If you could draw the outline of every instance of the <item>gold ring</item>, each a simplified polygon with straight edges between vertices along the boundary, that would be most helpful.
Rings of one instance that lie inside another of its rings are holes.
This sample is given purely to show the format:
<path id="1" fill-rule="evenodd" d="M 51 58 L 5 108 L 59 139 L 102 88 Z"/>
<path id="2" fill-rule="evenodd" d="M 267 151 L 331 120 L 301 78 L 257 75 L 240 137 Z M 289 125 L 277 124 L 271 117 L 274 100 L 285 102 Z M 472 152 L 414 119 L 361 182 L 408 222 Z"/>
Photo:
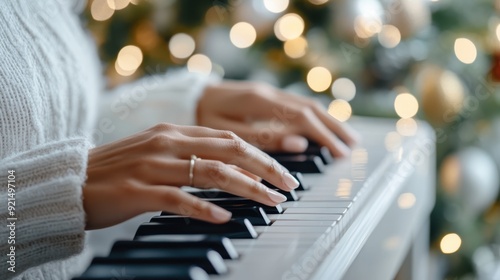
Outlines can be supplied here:
<path id="1" fill-rule="evenodd" d="M 201 159 L 194 155 L 191 155 L 190 161 L 189 174 L 189 186 L 193 187 L 194 173 L 194 168 L 196 160 L 200 160 Z"/>

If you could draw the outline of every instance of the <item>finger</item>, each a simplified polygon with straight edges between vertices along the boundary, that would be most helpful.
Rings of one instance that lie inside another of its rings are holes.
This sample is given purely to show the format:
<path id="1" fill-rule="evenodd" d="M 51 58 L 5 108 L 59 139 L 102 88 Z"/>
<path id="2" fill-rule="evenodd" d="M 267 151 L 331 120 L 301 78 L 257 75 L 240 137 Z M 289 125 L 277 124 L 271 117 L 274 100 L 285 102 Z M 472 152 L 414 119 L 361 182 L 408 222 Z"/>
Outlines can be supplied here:
<path id="1" fill-rule="evenodd" d="M 243 169 L 235 165 L 228 165 L 232 168 L 246 176 L 252 179 L 253 180 L 260 182 L 262 179 L 258 176 Z"/>
<path id="2" fill-rule="evenodd" d="M 142 199 L 144 205 L 148 205 L 148 209 L 145 211 L 166 211 L 172 213 L 190 217 L 201 220 L 213 223 L 223 223 L 229 221 L 232 213 L 220 207 L 191 195 L 175 187 L 163 186 L 145 186 L 141 188 L 141 194 L 139 199 Z"/>
<path id="3" fill-rule="evenodd" d="M 326 109 L 321 105 L 313 100 L 302 96 L 293 95 L 283 92 L 279 93 L 280 98 L 289 98 L 295 102 L 302 106 L 306 106 L 312 109 L 317 116 L 323 123 L 326 126 L 333 132 L 343 141 L 348 145 L 351 146 L 359 142 L 360 137 L 358 133 L 349 126 L 348 124 L 340 122 L 327 113 Z"/>
<path id="4" fill-rule="evenodd" d="M 286 201 L 286 197 L 283 195 L 267 187 L 260 182 L 249 177 L 236 170 L 230 166 L 219 161 L 207 160 L 199 160 L 194 172 L 193 186 L 204 188 L 216 188 L 239 196 L 248 198 L 267 205 L 273 206 Z"/>
<path id="5" fill-rule="evenodd" d="M 265 151 L 278 151 L 295 152 L 299 153 L 304 151 L 307 149 L 308 143 L 307 139 L 299 135 L 294 134 L 285 127 L 277 127 L 284 124 L 279 124 L 268 122 L 264 125 L 260 125 L 259 127 L 253 126 L 251 124 L 239 122 L 224 118 L 219 117 L 213 121 L 219 126 L 234 132 L 246 141 Z"/>
<path id="6" fill-rule="evenodd" d="M 350 154 L 350 149 L 322 123 L 317 117 L 311 110 L 304 110 L 302 117 L 302 124 L 305 129 L 305 134 L 313 140 L 317 141 L 320 145 L 324 145 L 331 151 L 334 156 L 340 157 L 344 157 Z"/>
<path id="7" fill-rule="evenodd" d="M 232 139 L 210 138 L 191 138 L 188 143 L 189 149 L 181 152 L 180 157 L 188 157 L 187 153 L 196 155 L 203 158 L 218 160 L 228 164 L 236 165 L 264 179 L 279 188 L 285 190 L 295 189 L 299 183 L 288 171 L 275 160 L 265 153 L 236 136 Z"/>
<path id="8" fill-rule="evenodd" d="M 205 189 L 212 188 L 220 189 L 239 196 L 244 197 L 272 206 L 285 201 L 286 197 L 276 192 L 271 190 L 256 180 L 228 165 L 220 161 L 208 160 L 203 159 L 195 161 L 193 171 L 193 180 L 191 183 L 189 177 L 190 161 L 184 160 L 170 160 L 158 157 L 155 161 L 151 161 L 141 175 L 145 182 L 152 185 L 162 185 L 185 186 L 194 185 L 192 186 Z"/>

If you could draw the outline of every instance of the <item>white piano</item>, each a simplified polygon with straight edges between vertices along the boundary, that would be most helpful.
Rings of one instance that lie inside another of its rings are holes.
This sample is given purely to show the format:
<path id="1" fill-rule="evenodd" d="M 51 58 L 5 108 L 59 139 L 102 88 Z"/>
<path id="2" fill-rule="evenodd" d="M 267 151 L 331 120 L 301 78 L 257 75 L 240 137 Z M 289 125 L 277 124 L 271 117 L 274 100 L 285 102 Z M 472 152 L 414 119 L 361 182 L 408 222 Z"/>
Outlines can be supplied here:
<path id="1" fill-rule="evenodd" d="M 228 272 L 220 275 L 208 275 L 209 279 L 231 279 L 244 280 L 257 279 L 282 280 L 327 279 L 427 279 L 429 224 L 429 215 L 434 204 L 435 188 L 435 142 L 433 130 L 424 122 L 417 122 L 418 127 L 413 136 L 402 136 L 396 132 L 396 121 L 388 119 L 362 118 L 352 118 L 351 125 L 362 134 L 363 143 L 354 149 L 351 157 L 327 165 L 323 173 L 313 174 L 304 174 L 304 183 L 311 186 L 310 190 L 297 192 L 300 200 L 282 203 L 284 214 L 267 214 L 273 223 L 269 226 L 252 226 L 259 237 L 252 239 L 230 239 L 240 257 L 236 259 L 224 259 Z M 110 240 L 133 238 L 132 228 L 137 229 L 141 222 L 147 222 L 143 216 L 128 223 L 91 234 L 91 243 L 98 254 L 105 255 L 111 247 Z M 87 272 L 82 279 L 109 279 L 99 277 Z M 202 274 L 199 279 L 208 278 Z"/>

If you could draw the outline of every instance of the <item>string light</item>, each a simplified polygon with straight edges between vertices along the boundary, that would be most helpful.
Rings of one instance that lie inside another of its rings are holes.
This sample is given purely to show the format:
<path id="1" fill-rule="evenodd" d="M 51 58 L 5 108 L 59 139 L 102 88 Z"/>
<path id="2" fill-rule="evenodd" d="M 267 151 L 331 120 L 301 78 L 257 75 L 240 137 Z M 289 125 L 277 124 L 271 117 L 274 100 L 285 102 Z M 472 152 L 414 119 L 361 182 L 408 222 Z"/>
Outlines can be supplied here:
<path id="1" fill-rule="evenodd" d="M 231 28 L 230 33 L 230 39 L 231 41 L 236 47 L 241 48 L 247 48 L 249 47 L 255 42 L 257 35 L 255 28 L 250 24 L 246 22 L 240 22 L 238 23 L 237 23 Z"/>
<path id="2" fill-rule="evenodd" d="M 455 233 L 449 233 L 443 237 L 440 243 L 440 247 L 441 251 L 445 254 L 450 254 L 454 253 L 458 251 L 461 245 L 462 241 L 459 235 Z"/>
<path id="3" fill-rule="evenodd" d="M 473 63 L 476 59 L 477 55 L 477 51 L 476 47 L 472 41 L 466 38 L 459 38 L 455 40 L 454 49 L 456 57 L 463 63 L 465 64 L 469 64 Z"/>
<path id="4" fill-rule="evenodd" d="M 280 13 L 284 11 L 288 8 L 289 2 L 289 0 L 264 0 L 264 5 L 267 10 L 273 13 Z"/>
<path id="5" fill-rule="evenodd" d="M 333 100 L 330 104 L 328 108 L 328 113 L 333 117 L 339 121 L 341 122 L 345 122 L 346 121 L 351 117 L 352 113 L 352 109 L 350 105 L 347 101 L 339 99 L 335 100 Z"/>
<path id="6" fill-rule="evenodd" d="M 303 33 L 305 26 L 304 21 L 298 14 L 290 13 L 283 16 L 277 20 L 274 27 L 275 34 L 278 39 L 282 41 L 291 40 L 299 37 Z"/>
<path id="7" fill-rule="evenodd" d="M 298 38 L 286 41 L 284 44 L 284 50 L 285 54 L 291 58 L 295 58 L 294 59 L 302 57 L 306 54 L 307 50 L 308 44 L 307 40 L 304 37 L 300 36 Z"/>
<path id="8" fill-rule="evenodd" d="M 313 91 L 317 92 L 321 92 L 326 90 L 330 86 L 332 81 L 332 77 L 330 71 L 323 67 L 314 67 L 308 72 L 307 77 L 307 82 L 309 86 Z"/>
<path id="9" fill-rule="evenodd" d="M 206 55 L 200 54 L 196 54 L 192 56 L 191 56 L 187 62 L 187 67 L 189 72 L 198 73 L 209 75 L 211 73 L 212 67 L 212 63 L 210 59 Z"/>
<path id="10" fill-rule="evenodd" d="M 333 82 L 331 89 L 332 95 L 337 99 L 342 99 L 347 101 L 351 101 L 355 96 L 356 92 L 356 87 L 355 85 L 350 79 L 346 78 L 339 78 Z"/>
<path id="11" fill-rule="evenodd" d="M 92 18 L 97 21 L 104 21 L 108 19 L 113 15 L 115 10 L 110 7 L 107 2 L 107 0 L 94 0 L 91 5 L 90 10 Z"/>
<path id="12" fill-rule="evenodd" d="M 381 45 L 387 48 L 393 48 L 397 46 L 400 43 L 401 39 L 401 34 L 398 28 L 392 25 L 383 25 L 381 30 L 379 34 L 378 35 L 378 40 Z"/>
<path id="13" fill-rule="evenodd" d="M 419 108 L 417 99 L 411 94 L 409 93 L 400 93 L 396 98 L 394 102 L 394 106 L 395 110 L 399 117 L 404 118 L 410 118 L 414 116 L 415 116 L 418 111 L 418 107 Z"/>
<path id="14" fill-rule="evenodd" d="M 388 133 L 387 133 L 384 141 L 386 149 L 391 152 L 397 151 L 401 146 L 402 141 L 402 137 L 401 136 L 398 132 L 392 131 Z"/>
<path id="15" fill-rule="evenodd" d="M 363 16 L 357 16 L 355 19 L 354 24 L 354 28 L 356 35 L 360 38 L 367 39 L 380 32 L 382 28 L 382 24 L 380 20 L 378 19 L 365 17 Z"/>
<path id="16" fill-rule="evenodd" d="M 194 52 L 195 48 L 195 42 L 193 38 L 189 35 L 184 33 L 178 33 L 171 37 L 171 38 L 168 45 L 171 55 L 175 57 L 175 58 L 184 59 L 188 57 Z"/>
<path id="17" fill-rule="evenodd" d="M 133 74 L 139 67 L 143 60 L 143 55 L 141 49 L 133 45 L 129 45 L 122 48 L 118 54 L 115 64 L 115 69 L 117 73 L 123 76 L 129 76 Z"/>

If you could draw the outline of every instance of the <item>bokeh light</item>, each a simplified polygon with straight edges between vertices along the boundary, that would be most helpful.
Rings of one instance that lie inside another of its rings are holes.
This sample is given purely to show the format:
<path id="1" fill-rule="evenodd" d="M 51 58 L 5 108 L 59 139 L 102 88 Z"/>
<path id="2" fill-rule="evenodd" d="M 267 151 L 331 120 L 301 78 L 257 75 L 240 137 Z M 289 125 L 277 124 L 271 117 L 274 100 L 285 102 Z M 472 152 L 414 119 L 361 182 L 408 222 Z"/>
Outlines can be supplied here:
<path id="1" fill-rule="evenodd" d="M 90 10 L 92 18 L 97 21 L 104 21 L 108 19 L 113 15 L 115 10 L 110 7 L 107 2 L 107 0 L 94 0 L 91 5 Z"/>
<path id="2" fill-rule="evenodd" d="M 459 235 L 455 233 L 449 233 L 442 238 L 440 243 L 440 247 L 441 251 L 445 254 L 450 254 L 454 253 L 459 250 L 459 249 L 461 245 L 462 241 Z"/>
<path id="3" fill-rule="evenodd" d="M 398 206 L 402 209 L 408 209 L 414 206 L 416 199 L 415 195 L 412 193 L 402 193 L 398 198 Z"/>
<path id="4" fill-rule="evenodd" d="M 333 82 L 331 89 L 332 95 L 337 99 L 342 99 L 347 101 L 351 101 L 355 96 L 356 92 L 356 87 L 354 83 L 354 82 L 347 78 L 339 78 Z"/>
<path id="5" fill-rule="evenodd" d="M 237 23 L 231 28 L 230 33 L 230 39 L 231 41 L 236 47 L 241 48 L 247 48 L 249 47 L 255 42 L 257 35 L 255 28 L 250 24 L 246 22 L 240 22 L 238 23 Z"/>
<path id="6" fill-rule="evenodd" d="M 141 64 L 143 60 L 143 55 L 141 49 L 133 45 L 129 45 L 122 48 L 118 54 L 115 64 L 115 69 L 117 73 L 123 76 L 129 76 L 133 74 Z"/>
<path id="7" fill-rule="evenodd" d="M 304 37 L 300 36 L 298 38 L 286 41 L 284 44 L 284 50 L 285 54 L 291 58 L 295 58 L 294 59 L 302 57 L 306 54 L 308 45 L 307 41 Z"/>
<path id="8" fill-rule="evenodd" d="M 397 46 L 400 43 L 401 39 L 401 34 L 398 28 L 392 25 L 383 25 L 381 30 L 379 34 L 378 35 L 378 40 L 381 45 L 387 48 L 393 48 Z"/>
<path id="9" fill-rule="evenodd" d="M 397 151 L 401 146 L 402 141 L 402 137 L 401 136 L 398 132 L 393 131 L 386 134 L 385 141 L 384 141 L 386 149 L 391 152 Z"/>
<path id="10" fill-rule="evenodd" d="M 399 117 L 404 118 L 410 118 L 416 115 L 419 107 L 417 99 L 411 94 L 409 93 L 400 93 L 396 98 L 394 102 L 394 106 L 395 110 Z"/>
<path id="11" fill-rule="evenodd" d="M 189 35 L 184 33 L 178 33 L 171 37 L 171 38 L 168 45 L 171 55 L 175 57 L 175 58 L 184 59 L 188 57 L 194 52 L 195 48 L 195 42 L 193 38 Z"/>
<path id="12" fill-rule="evenodd" d="M 337 100 L 333 100 L 330 104 L 328 108 L 328 113 L 333 117 L 339 121 L 341 122 L 345 122 L 346 121 L 351 117 L 352 113 L 352 109 L 350 105 L 347 101 L 339 99 Z"/>
<path id="13" fill-rule="evenodd" d="M 313 91 L 318 92 L 326 91 L 331 84 L 332 82 L 332 76 L 329 70 L 323 67 L 314 67 L 308 72 L 307 77 L 307 82 L 309 86 Z"/>
<path id="14" fill-rule="evenodd" d="M 196 54 L 189 58 L 187 62 L 187 67 L 189 72 L 205 74 L 207 75 L 211 73 L 212 67 L 212 63 L 210 59 L 210 58 L 205 55 L 201 54 Z"/>
<path id="15" fill-rule="evenodd" d="M 107 3 L 111 9 L 116 10 L 120 10 L 125 8 L 130 4 L 130 0 L 107 0 Z"/>
<path id="16" fill-rule="evenodd" d="M 330 0 L 309 0 L 310 3 L 317 5 L 321 5 L 326 3 Z"/>
<path id="17" fill-rule="evenodd" d="M 273 13 L 280 13 L 284 11 L 288 8 L 289 2 L 289 0 L 264 0 L 264 5 L 267 10 Z"/>
<path id="18" fill-rule="evenodd" d="M 371 37 L 380 32 L 382 28 L 382 24 L 380 20 L 378 19 L 365 17 L 363 16 L 358 16 L 355 18 L 354 25 L 354 30 L 357 36 L 360 38 L 366 39 Z"/>
<path id="19" fill-rule="evenodd" d="M 396 129 L 399 134 L 403 136 L 412 136 L 416 134 L 418 127 L 417 122 L 412 118 L 403 118 L 399 120 L 398 120 L 396 124 Z"/>
<path id="20" fill-rule="evenodd" d="M 473 63 L 476 59 L 477 55 L 477 51 L 476 47 L 472 41 L 466 38 L 459 38 L 455 40 L 454 49 L 456 57 L 463 63 L 465 64 L 469 64 Z"/>
<path id="21" fill-rule="evenodd" d="M 299 37 L 303 32 L 305 27 L 304 20 L 297 14 L 293 13 L 289 13 L 284 15 L 275 22 L 274 28 L 275 34 L 278 39 L 282 41 L 291 40 Z"/>

